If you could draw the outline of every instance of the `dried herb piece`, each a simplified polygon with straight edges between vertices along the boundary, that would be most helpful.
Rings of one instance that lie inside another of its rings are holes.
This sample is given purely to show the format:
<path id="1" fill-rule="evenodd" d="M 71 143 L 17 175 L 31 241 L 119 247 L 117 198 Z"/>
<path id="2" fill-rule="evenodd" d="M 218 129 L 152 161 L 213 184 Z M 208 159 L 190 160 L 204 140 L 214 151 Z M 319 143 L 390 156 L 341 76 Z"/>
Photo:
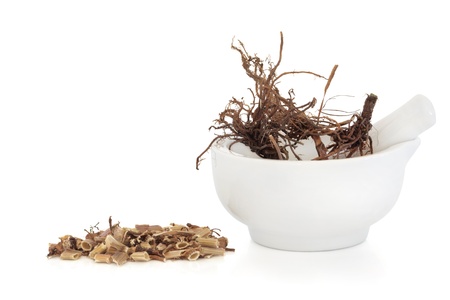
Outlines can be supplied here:
<path id="1" fill-rule="evenodd" d="M 310 139 L 314 142 L 317 154 L 316 160 L 322 160 L 332 158 L 349 158 L 355 155 L 365 155 L 373 152 L 372 147 L 372 142 L 368 133 L 372 126 L 370 121 L 377 98 L 373 93 L 367 96 L 362 113 L 348 114 L 349 118 L 340 122 L 333 119 L 331 114 L 326 112 L 325 105 L 331 98 L 326 100 L 326 94 L 339 65 L 333 67 L 328 77 L 309 71 L 288 71 L 277 75 L 277 71 L 281 63 L 284 41 L 282 32 L 280 32 L 281 38 L 278 61 L 274 64 L 270 59 L 264 60 L 255 55 L 249 55 L 242 42 L 236 46 L 233 39 L 231 48 L 240 54 L 243 67 L 246 73 L 254 82 L 254 88 L 250 89 L 253 99 L 248 103 L 241 99 L 232 98 L 210 128 L 220 132 L 197 158 L 195 167 L 198 169 L 203 156 L 216 141 L 228 138 L 246 145 L 261 158 L 287 160 L 290 154 L 294 155 L 296 159 L 301 160 L 300 155 L 293 151 L 306 140 Z M 312 111 L 317 103 L 315 96 L 311 101 L 301 105 L 296 104 L 294 90 L 290 89 L 284 97 L 277 86 L 283 76 L 306 74 L 326 81 L 320 106 L 316 113 Z M 328 136 L 330 142 L 325 145 L 323 137 Z"/>
<path id="2" fill-rule="evenodd" d="M 66 250 L 65 250 L 60 254 L 60 258 L 66 260 L 76 260 L 80 258 L 81 256 L 81 251 L 69 249 Z"/>
<path id="3" fill-rule="evenodd" d="M 68 235 L 61 237 L 59 243 L 49 243 L 47 258 L 56 257 L 68 260 L 77 260 L 82 256 L 86 256 L 99 263 L 114 263 L 120 266 L 129 261 L 142 262 L 154 260 L 161 261 L 181 259 L 191 261 L 203 258 L 207 258 L 217 255 L 223 255 L 228 251 L 235 251 L 228 247 L 228 239 L 217 233 L 218 229 L 211 229 L 206 226 L 201 227 L 190 223 L 183 225 L 173 223 L 165 227 L 157 225 L 137 225 L 132 228 L 122 227 L 118 224 L 113 224 L 110 216 L 107 230 L 99 230 L 97 226 L 91 227 L 84 239 Z"/>

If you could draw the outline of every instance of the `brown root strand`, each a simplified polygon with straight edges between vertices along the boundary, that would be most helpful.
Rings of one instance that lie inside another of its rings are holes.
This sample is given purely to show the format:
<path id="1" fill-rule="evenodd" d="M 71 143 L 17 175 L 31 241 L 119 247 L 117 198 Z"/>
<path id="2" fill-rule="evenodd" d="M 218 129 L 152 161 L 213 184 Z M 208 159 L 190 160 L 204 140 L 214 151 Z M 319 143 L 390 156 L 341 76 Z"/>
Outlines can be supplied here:
<path id="1" fill-rule="evenodd" d="M 373 153 L 372 143 L 368 133 L 372 127 L 371 120 L 372 113 L 378 97 L 373 94 L 369 94 L 366 99 L 361 114 L 348 112 L 345 116 L 349 119 L 337 121 L 332 115 L 324 111 L 327 101 L 334 98 L 326 99 L 326 94 L 336 73 L 338 65 L 334 65 L 328 77 L 309 71 L 286 71 L 277 76 L 276 72 L 281 64 L 284 41 L 282 32 L 280 32 L 280 40 L 279 57 L 275 65 L 269 59 L 263 60 L 256 56 L 250 56 L 240 40 L 236 46 L 233 39 L 231 48 L 240 54 L 242 65 L 246 73 L 254 82 L 254 89 L 249 89 L 253 99 L 249 104 L 242 99 L 232 98 L 210 128 L 221 131 L 197 158 L 196 165 L 197 170 L 204 154 L 219 140 L 228 138 L 247 146 L 261 158 L 285 160 L 289 158 L 289 153 L 293 153 L 297 160 L 302 159 L 293 150 L 307 139 L 313 139 L 318 156 L 313 160 L 325 160 L 331 158 L 347 158 L 357 155 L 364 155 Z M 317 102 L 316 98 L 302 105 L 296 105 L 294 89 L 290 89 L 287 96 L 283 96 L 277 86 L 280 79 L 286 75 L 297 75 L 304 74 L 326 80 L 322 100 L 316 115 L 310 112 Z M 325 135 L 332 141 L 326 146 L 322 140 Z"/>

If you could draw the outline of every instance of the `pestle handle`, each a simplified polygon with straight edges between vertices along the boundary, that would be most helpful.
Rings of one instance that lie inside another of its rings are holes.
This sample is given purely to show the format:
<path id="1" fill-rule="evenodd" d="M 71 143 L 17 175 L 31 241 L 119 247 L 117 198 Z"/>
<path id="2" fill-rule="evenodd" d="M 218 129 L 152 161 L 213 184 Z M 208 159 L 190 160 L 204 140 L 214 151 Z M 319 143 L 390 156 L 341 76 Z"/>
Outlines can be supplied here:
<path id="1" fill-rule="evenodd" d="M 379 152 L 393 145 L 415 139 L 423 132 L 433 126 L 436 122 L 435 110 L 430 100 L 421 94 L 418 94 L 402 106 L 387 116 L 375 123 L 370 133 L 373 142 L 374 152 Z"/>

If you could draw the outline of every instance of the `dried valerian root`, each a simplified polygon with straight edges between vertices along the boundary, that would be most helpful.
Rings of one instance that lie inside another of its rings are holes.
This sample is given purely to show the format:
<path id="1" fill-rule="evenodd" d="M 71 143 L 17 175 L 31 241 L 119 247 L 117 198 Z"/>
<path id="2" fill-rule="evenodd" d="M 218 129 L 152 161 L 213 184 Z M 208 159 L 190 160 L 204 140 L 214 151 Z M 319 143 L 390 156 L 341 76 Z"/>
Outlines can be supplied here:
<path id="1" fill-rule="evenodd" d="M 113 225 L 111 217 L 109 217 L 109 228 L 100 231 L 97 226 L 91 227 L 83 239 L 68 235 L 60 237 L 58 243 L 50 243 L 47 258 L 58 257 L 65 260 L 77 260 L 82 256 L 86 256 L 99 263 L 113 263 L 121 265 L 129 261 L 144 262 L 153 260 L 162 261 L 179 259 L 193 261 L 202 258 L 208 258 L 219 255 L 223 255 L 228 251 L 234 252 L 234 248 L 228 248 L 228 239 L 218 233 L 219 229 L 212 229 L 191 224 L 181 225 L 172 223 L 168 226 L 163 227 L 158 225 L 137 225 L 133 228 L 121 227 L 119 223 Z"/>
<path id="2" fill-rule="evenodd" d="M 215 142 L 224 139 L 230 139 L 234 141 L 230 146 L 238 142 L 247 146 L 261 158 L 287 160 L 290 154 L 294 155 L 296 159 L 301 160 L 301 156 L 293 151 L 307 139 L 314 141 L 317 156 L 312 160 L 322 160 L 344 158 L 349 158 L 358 155 L 362 156 L 373 153 L 372 141 L 368 133 L 372 127 L 371 121 L 372 113 L 378 96 L 372 94 L 368 94 L 361 113 L 346 113 L 347 119 L 340 121 L 336 120 L 325 108 L 327 101 L 326 94 L 339 65 L 333 67 L 328 77 L 309 71 L 287 71 L 278 75 L 277 71 L 282 59 L 283 45 L 283 35 L 280 31 L 281 38 L 278 61 L 274 63 L 268 59 L 264 60 L 255 55 L 249 55 L 242 42 L 236 46 L 233 41 L 231 47 L 240 54 L 242 65 L 246 73 L 254 82 L 254 88 L 250 90 L 253 99 L 248 102 L 233 97 L 210 128 L 221 132 L 216 135 L 205 150 L 197 157 L 196 168 L 198 169 L 203 156 Z M 319 107 L 316 111 L 315 106 L 318 102 L 315 97 L 310 101 L 302 105 L 296 104 L 294 90 L 290 89 L 286 95 L 282 95 L 277 85 L 284 76 L 304 74 L 325 80 L 325 85 Z"/>

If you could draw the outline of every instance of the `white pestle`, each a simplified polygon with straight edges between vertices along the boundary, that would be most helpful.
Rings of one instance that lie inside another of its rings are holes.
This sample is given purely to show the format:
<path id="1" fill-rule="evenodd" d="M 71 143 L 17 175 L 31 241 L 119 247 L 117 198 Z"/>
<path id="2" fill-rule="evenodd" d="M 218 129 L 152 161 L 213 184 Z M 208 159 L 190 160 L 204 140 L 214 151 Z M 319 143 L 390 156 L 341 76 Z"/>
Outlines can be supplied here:
<path id="1" fill-rule="evenodd" d="M 418 94 L 396 110 L 380 120 L 374 123 L 373 127 L 369 133 L 372 139 L 374 152 L 380 152 L 389 147 L 399 143 L 409 141 L 415 139 L 422 133 L 434 125 L 436 122 L 435 110 L 430 100 L 421 94 Z"/>

